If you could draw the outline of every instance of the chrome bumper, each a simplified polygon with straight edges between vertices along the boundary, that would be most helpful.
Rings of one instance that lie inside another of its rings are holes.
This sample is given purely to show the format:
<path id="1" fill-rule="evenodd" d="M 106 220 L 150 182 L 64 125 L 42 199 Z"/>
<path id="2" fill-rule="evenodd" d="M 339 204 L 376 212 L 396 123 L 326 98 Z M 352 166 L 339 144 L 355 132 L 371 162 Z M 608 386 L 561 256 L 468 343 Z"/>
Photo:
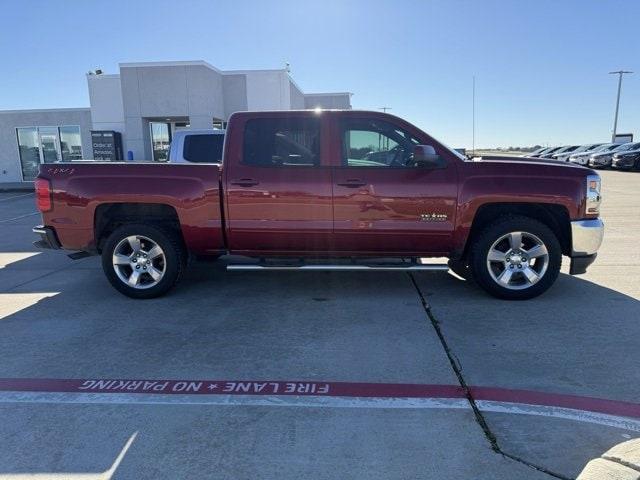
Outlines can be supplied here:
<path id="1" fill-rule="evenodd" d="M 604 225 L 601 219 L 597 219 L 571 221 L 572 241 L 572 256 L 586 256 L 595 254 L 598 250 L 602 242 L 604 233 Z"/>

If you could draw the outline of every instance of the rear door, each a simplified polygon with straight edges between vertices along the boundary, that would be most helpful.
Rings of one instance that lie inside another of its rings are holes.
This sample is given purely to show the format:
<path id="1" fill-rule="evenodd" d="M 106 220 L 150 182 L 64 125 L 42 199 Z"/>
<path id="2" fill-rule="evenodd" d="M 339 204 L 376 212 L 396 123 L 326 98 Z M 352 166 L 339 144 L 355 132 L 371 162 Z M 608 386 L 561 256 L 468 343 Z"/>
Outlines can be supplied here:
<path id="1" fill-rule="evenodd" d="M 285 254 L 326 251 L 330 249 L 333 220 L 332 211 L 331 168 L 323 162 L 323 138 L 322 117 L 309 112 L 286 113 L 235 114 L 226 147 L 224 173 L 226 189 L 226 214 L 229 247 L 233 252 L 248 254 L 260 253 Z"/>
<path id="2" fill-rule="evenodd" d="M 452 154 L 417 129 L 393 116 L 373 113 L 345 112 L 336 115 L 333 127 L 339 143 L 334 152 L 334 237 L 336 251 L 355 252 L 435 254 L 448 252 L 455 222 L 457 187 L 457 173 Z M 444 167 L 436 169 L 419 165 L 413 161 L 414 147 L 420 144 L 432 144 L 438 154 L 446 160 Z"/>

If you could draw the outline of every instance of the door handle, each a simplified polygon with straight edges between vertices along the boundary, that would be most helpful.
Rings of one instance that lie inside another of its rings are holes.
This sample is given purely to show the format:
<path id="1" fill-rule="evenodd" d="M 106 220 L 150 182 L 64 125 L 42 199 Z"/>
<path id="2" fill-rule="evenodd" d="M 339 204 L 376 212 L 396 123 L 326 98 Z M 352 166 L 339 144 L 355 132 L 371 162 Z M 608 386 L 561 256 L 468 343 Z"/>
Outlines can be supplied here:
<path id="1" fill-rule="evenodd" d="M 244 178 L 242 179 L 229 181 L 233 185 L 245 187 L 249 187 L 254 186 L 260 184 L 257 180 L 249 178 Z"/>
<path id="2" fill-rule="evenodd" d="M 349 179 L 344 182 L 338 182 L 337 185 L 349 188 L 354 188 L 361 187 L 367 185 L 367 182 L 365 182 L 359 179 Z"/>

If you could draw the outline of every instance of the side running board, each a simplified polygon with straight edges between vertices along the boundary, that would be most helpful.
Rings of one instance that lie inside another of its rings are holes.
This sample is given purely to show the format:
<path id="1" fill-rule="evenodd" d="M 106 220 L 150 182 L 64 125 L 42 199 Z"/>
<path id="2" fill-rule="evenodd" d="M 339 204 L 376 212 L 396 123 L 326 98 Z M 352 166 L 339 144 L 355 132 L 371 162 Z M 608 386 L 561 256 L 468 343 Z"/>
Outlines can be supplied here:
<path id="1" fill-rule="evenodd" d="M 335 265 L 325 264 L 303 265 L 275 265 L 253 264 L 230 264 L 225 268 L 230 271 L 331 271 L 445 271 L 449 270 L 448 264 L 429 264 L 417 265 L 415 264 L 403 266 L 395 265 L 386 266 L 380 265 Z"/>

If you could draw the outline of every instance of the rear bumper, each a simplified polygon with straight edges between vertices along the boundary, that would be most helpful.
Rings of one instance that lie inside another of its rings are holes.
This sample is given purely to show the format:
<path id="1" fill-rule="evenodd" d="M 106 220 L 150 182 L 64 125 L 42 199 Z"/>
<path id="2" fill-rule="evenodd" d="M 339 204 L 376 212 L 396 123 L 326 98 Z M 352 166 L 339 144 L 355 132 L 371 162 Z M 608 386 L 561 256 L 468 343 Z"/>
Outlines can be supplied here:
<path id="1" fill-rule="evenodd" d="M 601 219 L 580 220 L 571 222 L 572 240 L 572 244 L 570 274 L 573 275 L 585 273 L 588 266 L 594 262 L 599 248 L 602 242 L 604 234 L 604 225 Z"/>
<path id="2" fill-rule="evenodd" d="M 48 249 L 61 249 L 61 245 L 53 228 L 40 225 L 37 226 L 33 227 L 32 231 L 41 237 L 40 239 L 34 242 L 33 241 L 33 245 L 39 248 Z"/>

